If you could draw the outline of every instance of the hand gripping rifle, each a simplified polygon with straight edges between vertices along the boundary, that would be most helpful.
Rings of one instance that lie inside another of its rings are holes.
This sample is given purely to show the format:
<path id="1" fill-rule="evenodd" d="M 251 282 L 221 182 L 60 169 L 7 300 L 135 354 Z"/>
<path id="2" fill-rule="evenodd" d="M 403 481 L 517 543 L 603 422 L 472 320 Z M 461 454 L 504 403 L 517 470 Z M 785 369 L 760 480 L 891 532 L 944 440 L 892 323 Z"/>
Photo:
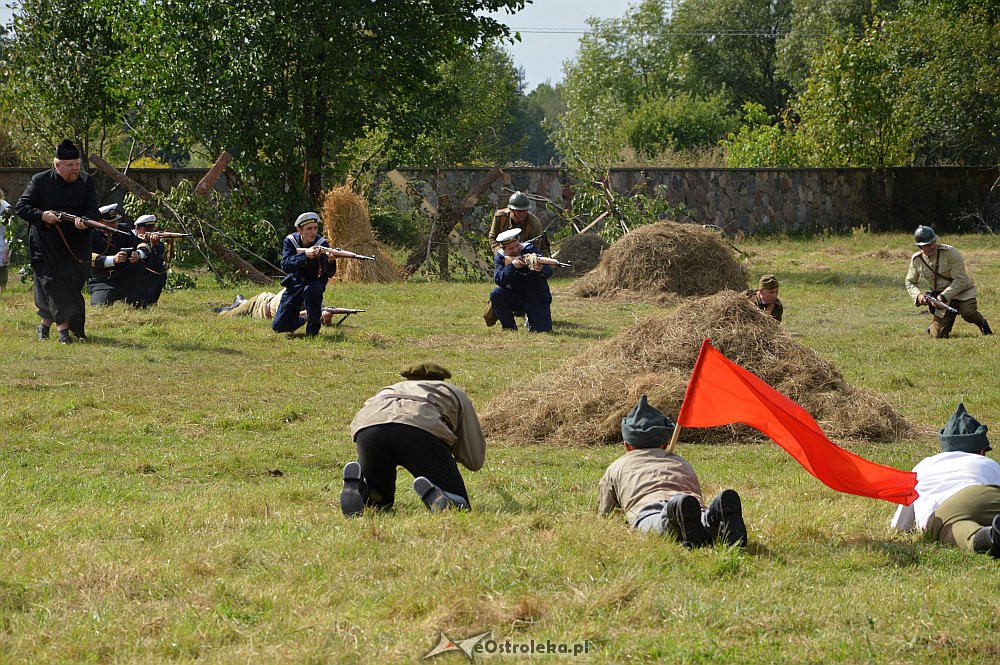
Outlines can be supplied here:
<path id="1" fill-rule="evenodd" d="M 943 301 L 936 297 L 933 292 L 926 292 L 924 295 L 924 302 L 929 305 L 932 313 L 934 308 L 942 309 L 955 314 L 959 314 L 958 310 L 948 305 Z"/>
<path id="2" fill-rule="evenodd" d="M 322 312 L 329 312 L 333 315 L 343 315 L 341 319 L 334 325 L 339 327 L 350 315 L 365 312 L 365 309 L 356 309 L 332 307 L 323 307 Z"/>
<path id="3" fill-rule="evenodd" d="M 53 211 L 57 216 L 59 222 L 64 222 L 73 223 L 79 221 L 89 228 L 109 232 L 117 233 L 131 238 L 135 238 L 134 234 L 130 233 L 91 219 L 58 211 Z"/>
<path id="4" fill-rule="evenodd" d="M 312 248 L 297 248 L 297 253 L 301 254 L 305 253 L 310 249 L 314 248 L 327 255 L 333 258 L 342 258 L 364 260 L 375 261 L 376 257 L 358 254 L 338 248 L 332 248 L 324 246 L 315 246 Z"/>

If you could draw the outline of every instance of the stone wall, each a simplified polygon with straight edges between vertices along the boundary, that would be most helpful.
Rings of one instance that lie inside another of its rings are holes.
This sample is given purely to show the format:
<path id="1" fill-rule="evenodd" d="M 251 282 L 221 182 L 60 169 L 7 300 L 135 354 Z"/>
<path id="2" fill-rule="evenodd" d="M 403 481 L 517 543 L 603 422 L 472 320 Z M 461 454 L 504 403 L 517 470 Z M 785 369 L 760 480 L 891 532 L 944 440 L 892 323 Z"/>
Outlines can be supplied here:
<path id="1" fill-rule="evenodd" d="M 731 234 L 767 232 L 808 233 L 825 230 L 843 231 L 866 225 L 874 231 L 909 230 L 922 223 L 946 231 L 971 230 L 971 224 L 961 218 L 992 203 L 991 222 L 998 223 L 1000 191 L 989 196 L 998 175 L 998 168 L 940 167 L 889 169 L 883 172 L 861 169 L 613 169 L 610 184 L 618 192 L 640 191 L 685 205 L 694 221 L 719 226 Z M 570 208 L 574 188 L 563 170 L 541 168 L 507 169 L 462 221 L 466 231 L 483 231 L 493 211 L 505 205 L 511 189 L 546 197 L 563 208 Z M 456 202 L 487 173 L 487 169 L 464 168 L 441 170 L 400 170 L 418 191 L 436 206 Z M 537 209 L 545 224 L 556 219 L 556 214 Z M 404 194 L 397 195 L 402 206 L 412 204 Z M 387 181 L 381 187 L 393 187 Z"/>
<path id="2" fill-rule="evenodd" d="M 825 230 L 842 231 L 866 225 L 874 231 L 909 230 L 922 223 L 945 231 L 972 230 L 972 223 L 964 217 L 986 209 L 987 222 L 1000 223 L 1000 192 L 989 194 L 998 176 L 998 168 L 937 167 L 889 169 L 883 172 L 859 169 L 615 169 L 611 176 L 611 187 L 620 192 L 639 190 L 684 205 L 697 222 L 719 226 L 731 234 L 767 232 L 807 233 Z M 519 190 L 546 197 L 562 207 L 570 207 L 574 188 L 566 172 L 553 168 L 509 168 L 461 220 L 465 231 L 485 232 L 493 211 L 504 206 L 511 190 Z M 439 208 L 456 205 L 470 188 L 489 172 L 484 168 L 455 168 L 447 169 L 400 169 L 420 195 Z M 199 180 L 205 169 L 138 169 L 129 174 L 148 189 L 166 191 L 182 179 Z M 36 169 L 0 169 L 0 184 L 12 204 Z M 101 204 L 120 200 L 125 195 L 97 174 Z M 416 203 L 407 196 L 390 189 L 404 207 Z M 558 220 L 555 214 L 539 209 L 544 224 Z M 388 181 L 380 177 L 377 187 L 393 188 Z M 216 187 L 225 192 L 224 177 Z"/>

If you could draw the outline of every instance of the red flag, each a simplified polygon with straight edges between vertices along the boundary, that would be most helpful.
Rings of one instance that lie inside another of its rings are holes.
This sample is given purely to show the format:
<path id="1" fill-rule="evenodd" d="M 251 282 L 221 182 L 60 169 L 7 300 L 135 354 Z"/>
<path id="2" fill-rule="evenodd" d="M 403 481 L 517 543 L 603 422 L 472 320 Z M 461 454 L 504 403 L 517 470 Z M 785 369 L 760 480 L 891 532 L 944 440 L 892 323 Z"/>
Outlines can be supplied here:
<path id="1" fill-rule="evenodd" d="M 804 409 L 759 378 L 725 357 L 705 339 L 689 382 L 677 424 L 687 427 L 710 427 L 740 422 L 755 428 L 769 437 L 799 462 L 808 472 L 836 491 L 909 505 L 916 499 L 916 474 L 874 463 L 837 446 L 828 439 L 815 421 Z"/>

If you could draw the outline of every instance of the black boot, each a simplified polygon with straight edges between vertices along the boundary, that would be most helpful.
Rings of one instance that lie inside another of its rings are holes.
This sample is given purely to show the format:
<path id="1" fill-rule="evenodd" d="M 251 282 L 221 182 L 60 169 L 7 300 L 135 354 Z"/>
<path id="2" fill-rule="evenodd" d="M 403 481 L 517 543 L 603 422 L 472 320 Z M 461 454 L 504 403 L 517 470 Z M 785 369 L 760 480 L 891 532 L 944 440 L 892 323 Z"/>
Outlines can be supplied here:
<path id="1" fill-rule="evenodd" d="M 711 535 L 702 522 L 701 504 L 695 496 L 688 494 L 677 494 L 669 500 L 664 510 L 667 516 L 667 529 L 686 547 L 690 549 L 707 545 L 711 543 Z"/>
<path id="2" fill-rule="evenodd" d="M 340 496 L 340 501 L 343 514 L 348 517 L 359 515 L 363 512 L 368 492 L 367 484 L 364 480 L 361 467 L 358 462 L 354 461 L 345 465 L 343 476 L 344 485 Z"/>
<path id="3" fill-rule="evenodd" d="M 58 343 L 66 345 L 73 343 L 73 339 L 70 335 L 70 330 L 59 330 Z"/>
<path id="4" fill-rule="evenodd" d="M 424 476 L 418 476 L 413 483 L 413 488 L 423 502 L 431 512 L 436 513 L 443 512 L 451 507 L 452 503 L 443 491 Z"/>
<path id="5" fill-rule="evenodd" d="M 991 525 L 980 528 L 974 535 L 972 541 L 973 551 L 979 553 L 987 553 L 994 558 L 1000 558 L 1000 514 L 994 517 Z"/>
<path id="6" fill-rule="evenodd" d="M 36 331 L 37 336 L 38 340 L 45 340 L 49 339 L 50 327 L 43 324 L 39 324 Z"/>
<path id="7" fill-rule="evenodd" d="M 705 514 L 705 525 L 716 540 L 720 540 L 727 545 L 745 547 L 747 543 L 747 530 L 743 519 L 740 495 L 735 490 L 727 489 L 720 493 L 711 501 Z"/>
<path id="8" fill-rule="evenodd" d="M 983 318 L 981 323 L 977 324 L 981 331 L 984 336 L 993 335 L 993 332 L 985 318 Z"/>

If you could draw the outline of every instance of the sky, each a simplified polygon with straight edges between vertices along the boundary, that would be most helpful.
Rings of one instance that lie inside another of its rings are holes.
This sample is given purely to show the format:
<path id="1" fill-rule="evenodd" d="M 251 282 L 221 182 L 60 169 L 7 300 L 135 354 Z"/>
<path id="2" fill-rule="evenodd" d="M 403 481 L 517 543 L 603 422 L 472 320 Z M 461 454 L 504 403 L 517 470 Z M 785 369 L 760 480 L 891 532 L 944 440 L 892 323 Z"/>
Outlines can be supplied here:
<path id="1" fill-rule="evenodd" d="M 516 65 L 524 70 L 527 93 L 539 84 L 548 81 L 554 84 L 563 79 L 562 64 L 574 56 L 580 36 L 586 29 L 586 19 L 591 16 L 603 18 L 622 17 L 633 0 L 534 0 L 520 12 L 512 16 L 502 13 L 495 16 L 516 31 L 521 31 L 521 42 L 507 47 Z M 12 0 L 0 0 L 0 22 L 5 24 L 9 21 L 11 12 L 5 6 Z M 550 31 L 560 31 L 556 35 Z"/>
<path id="2" fill-rule="evenodd" d="M 520 12 L 512 16 L 501 13 L 495 16 L 516 31 L 521 31 L 521 42 L 507 47 L 513 58 L 515 66 L 523 68 L 527 93 L 546 81 L 554 84 L 563 78 L 562 66 L 564 61 L 572 59 L 576 52 L 579 39 L 587 27 L 585 22 L 588 17 L 610 18 L 623 16 L 630 5 L 638 0 L 535 0 Z M 560 31 L 560 35 L 540 31 L 553 31 Z"/>

